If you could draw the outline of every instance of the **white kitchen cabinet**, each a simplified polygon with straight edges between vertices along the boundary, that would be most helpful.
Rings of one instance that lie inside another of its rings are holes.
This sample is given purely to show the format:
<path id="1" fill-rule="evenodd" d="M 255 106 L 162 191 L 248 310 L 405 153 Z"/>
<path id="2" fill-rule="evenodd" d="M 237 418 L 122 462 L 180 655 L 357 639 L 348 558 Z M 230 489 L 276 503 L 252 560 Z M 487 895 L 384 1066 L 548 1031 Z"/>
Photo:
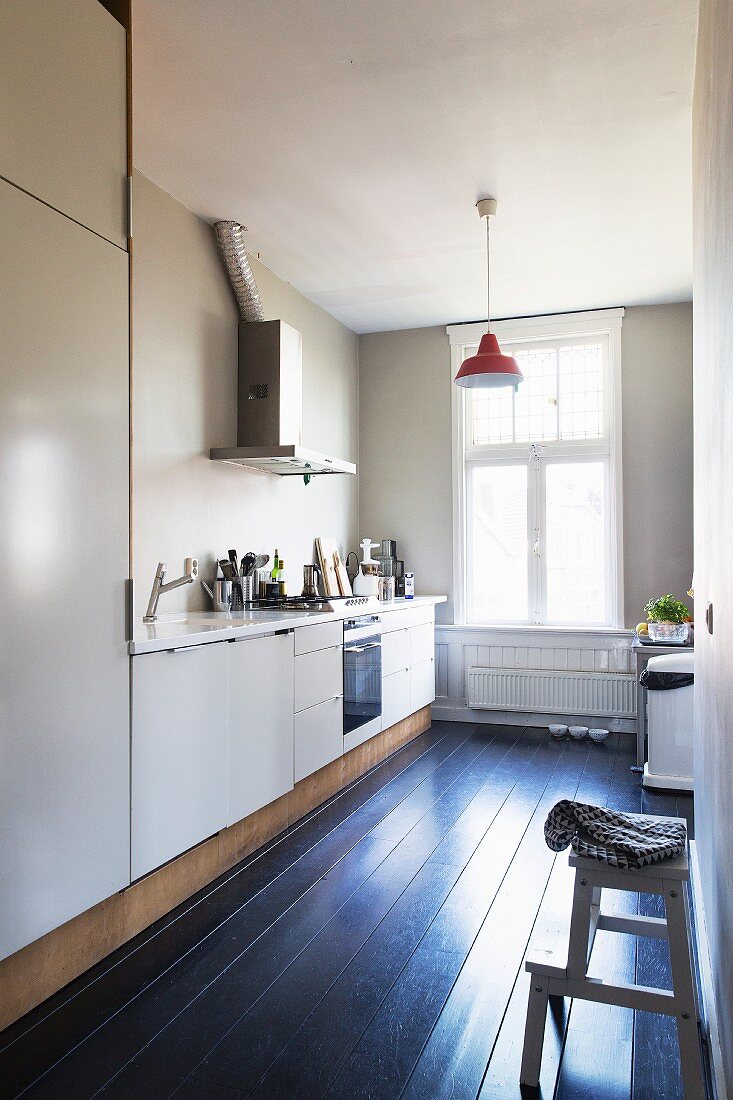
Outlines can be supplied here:
<path id="1" fill-rule="evenodd" d="M 433 622 L 412 627 L 409 632 L 410 638 L 410 656 L 409 663 L 411 667 L 434 658 L 434 627 Z"/>
<path id="2" fill-rule="evenodd" d="M 227 824 L 233 824 L 291 790 L 294 783 L 294 641 L 293 632 L 273 636 L 233 641 L 227 645 L 229 687 Z"/>
<path id="3" fill-rule="evenodd" d="M 410 671 L 410 714 L 430 704 L 435 698 L 435 684 L 434 659 L 429 659 L 412 667 Z"/>
<path id="4" fill-rule="evenodd" d="M 382 685 L 382 728 L 386 729 L 407 717 L 412 712 L 411 705 L 411 670 L 406 667 L 383 678 Z"/>
<path id="5" fill-rule="evenodd" d="M 300 655 L 295 658 L 295 687 L 294 708 L 296 712 L 307 709 L 321 702 L 343 695 L 343 646 L 339 645 L 334 647 Z"/>
<path id="6" fill-rule="evenodd" d="M 410 630 L 407 626 L 402 628 L 382 635 L 382 674 L 384 678 L 410 667 Z"/>
<path id="7" fill-rule="evenodd" d="M 3 106 L 0 130 L 0 161 L 4 178 L 116 245 L 126 247 L 127 122 L 126 117 L 126 31 L 97 0 L 2 0 L 0 7 L 0 102 Z"/>
<path id="8" fill-rule="evenodd" d="M 0 327 L 3 342 L 0 380 L 0 554 L 2 577 L 0 626 L 0 958 L 10 954 L 130 884 L 129 770 L 129 661 L 125 639 L 125 580 L 128 574 L 129 340 L 127 254 L 6 182 L 0 181 Z M 4 132 L 10 123 L 7 101 L 1 96 Z M 0 41 L 6 5 L 0 3 Z M 25 46 L 11 39 L 8 51 Z"/>
<path id="9" fill-rule="evenodd" d="M 301 781 L 343 754 L 343 699 L 339 696 L 322 702 L 295 715 L 295 782 Z"/>
<path id="10" fill-rule="evenodd" d="M 387 729 L 433 701 L 435 697 L 434 680 L 434 609 L 430 607 L 402 608 L 383 616 L 382 629 L 382 730 Z"/>
<path id="11" fill-rule="evenodd" d="M 137 879 L 222 829 L 226 823 L 227 779 L 227 660 L 228 642 L 210 644 L 132 657 L 132 740 L 131 755 L 132 879 Z"/>

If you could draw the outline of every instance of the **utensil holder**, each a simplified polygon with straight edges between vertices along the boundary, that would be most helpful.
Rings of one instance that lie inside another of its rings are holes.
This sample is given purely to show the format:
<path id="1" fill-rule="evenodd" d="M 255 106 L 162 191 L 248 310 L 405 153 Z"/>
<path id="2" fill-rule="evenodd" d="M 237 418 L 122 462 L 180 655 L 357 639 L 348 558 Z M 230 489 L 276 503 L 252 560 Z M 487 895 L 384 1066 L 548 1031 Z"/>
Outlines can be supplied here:
<path id="1" fill-rule="evenodd" d="M 239 611 L 243 610 L 245 605 L 252 602 L 254 595 L 254 589 L 255 579 L 253 574 L 248 576 L 241 576 L 232 582 L 232 592 L 231 611 Z"/>

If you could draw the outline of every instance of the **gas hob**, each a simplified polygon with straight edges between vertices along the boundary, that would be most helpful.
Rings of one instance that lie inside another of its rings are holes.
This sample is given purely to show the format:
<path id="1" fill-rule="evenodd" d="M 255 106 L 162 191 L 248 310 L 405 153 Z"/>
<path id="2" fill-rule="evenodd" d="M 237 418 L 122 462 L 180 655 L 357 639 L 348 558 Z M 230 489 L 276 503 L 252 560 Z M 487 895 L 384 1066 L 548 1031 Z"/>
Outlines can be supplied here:
<path id="1" fill-rule="evenodd" d="M 265 599 L 252 601 L 251 608 L 256 609 L 301 612 L 305 611 L 338 613 L 343 609 L 347 609 L 349 614 L 368 614 L 380 610 L 381 606 L 376 596 L 353 596 L 319 596 L 315 597 L 297 596 L 292 596 L 269 600 Z"/>

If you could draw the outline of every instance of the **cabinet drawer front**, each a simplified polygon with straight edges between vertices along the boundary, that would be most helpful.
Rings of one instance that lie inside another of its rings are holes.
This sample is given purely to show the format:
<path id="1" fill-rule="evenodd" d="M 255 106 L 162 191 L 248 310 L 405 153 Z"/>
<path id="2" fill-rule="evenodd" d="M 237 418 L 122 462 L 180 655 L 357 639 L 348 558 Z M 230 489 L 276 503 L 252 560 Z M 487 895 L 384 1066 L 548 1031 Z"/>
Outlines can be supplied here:
<path id="1" fill-rule="evenodd" d="M 434 658 L 434 625 L 430 623 L 411 628 L 409 632 L 410 638 L 410 666 L 414 666 L 423 662 Z"/>
<path id="2" fill-rule="evenodd" d="M 435 616 L 434 606 L 430 605 L 416 608 L 408 608 L 402 607 L 398 610 L 382 613 L 381 617 L 382 623 L 381 629 L 383 634 L 406 628 L 434 622 Z"/>
<path id="3" fill-rule="evenodd" d="M 327 700 L 343 695 L 343 646 L 331 648 L 301 655 L 295 657 L 294 706 L 295 712 L 300 712 Z"/>
<path id="4" fill-rule="evenodd" d="M 413 713 L 431 703 L 435 698 L 435 687 L 434 660 L 428 660 L 414 666 L 411 670 L 411 695 L 410 712 Z"/>
<path id="5" fill-rule="evenodd" d="M 321 703 L 297 714 L 295 718 L 295 782 L 305 778 L 343 754 L 343 702 L 341 696 Z"/>
<path id="6" fill-rule="evenodd" d="M 411 671 L 405 668 L 384 678 L 382 684 L 382 709 L 383 729 L 387 729 L 408 716 L 411 712 Z"/>
<path id="7" fill-rule="evenodd" d="M 399 671 L 403 671 L 410 667 L 410 630 L 406 626 L 404 628 L 382 635 L 382 671 L 383 677 L 388 677 Z"/>
<path id="8" fill-rule="evenodd" d="M 343 624 L 341 620 L 333 622 L 323 623 L 295 629 L 295 654 L 300 655 L 331 648 L 343 643 Z"/>

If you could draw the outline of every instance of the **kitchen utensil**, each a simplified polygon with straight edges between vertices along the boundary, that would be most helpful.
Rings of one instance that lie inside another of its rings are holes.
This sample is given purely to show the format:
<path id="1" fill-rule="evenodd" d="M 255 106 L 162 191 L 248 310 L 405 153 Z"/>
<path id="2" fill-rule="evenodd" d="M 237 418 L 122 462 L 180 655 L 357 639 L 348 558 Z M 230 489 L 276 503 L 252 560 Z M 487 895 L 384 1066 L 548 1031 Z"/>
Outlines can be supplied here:
<path id="1" fill-rule="evenodd" d="M 568 731 L 573 738 L 579 740 L 584 738 L 588 733 L 588 727 L 572 725 L 568 727 Z"/>
<path id="2" fill-rule="evenodd" d="M 268 554 L 260 554 L 255 557 L 254 567 L 255 571 L 261 569 L 269 563 L 270 558 Z"/>
<path id="3" fill-rule="evenodd" d="M 383 602 L 393 602 L 395 595 L 395 584 L 394 577 L 390 576 L 382 576 L 378 578 L 378 588 L 377 595 L 379 600 Z"/>
<path id="4" fill-rule="evenodd" d="M 607 729 L 597 728 L 589 728 L 589 737 L 596 743 L 600 743 L 606 740 L 609 735 L 609 731 Z"/>
<path id="5" fill-rule="evenodd" d="M 219 559 L 218 564 L 222 572 L 224 578 L 228 580 L 233 580 L 233 568 L 230 561 L 226 559 Z"/>
<path id="6" fill-rule="evenodd" d="M 568 733 L 568 726 L 563 724 L 549 724 L 549 731 L 554 738 L 562 738 Z"/>
<path id="7" fill-rule="evenodd" d="M 340 594 L 344 596 L 352 596 L 352 587 L 344 564 L 337 548 L 333 557 L 334 567 L 337 577 Z"/>
<path id="8" fill-rule="evenodd" d="M 233 572 L 235 576 L 239 575 L 239 571 L 238 556 L 236 550 L 230 549 L 228 552 L 228 557 L 231 564 L 233 568 Z"/>
<path id="9" fill-rule="evenodd" d="M 256 557 L 253 552 L 248 552 L 243 558 L 241 564 L 241 570 L 242 576 L 247 577 L 251 575 L 254 572 Z"/>
<path id="10" fill-rule="evenodd" d="M 321 572 L 318 566 L 313 564 L 303 566 L 303 583 L 302 596 L 312 598 L 318 597 L 317 579 Z"/>
<path id="11" fill-rule="evenodd" d="M 321 570 L 322 581 L 324 592 L 327 596 L 337 596 L 341 594 L 338 582 L 338 577 L 334 565 L 334 555 L 338 549 L 334 538 L 320 537 L 315 539 L 316 550 Z"/>

